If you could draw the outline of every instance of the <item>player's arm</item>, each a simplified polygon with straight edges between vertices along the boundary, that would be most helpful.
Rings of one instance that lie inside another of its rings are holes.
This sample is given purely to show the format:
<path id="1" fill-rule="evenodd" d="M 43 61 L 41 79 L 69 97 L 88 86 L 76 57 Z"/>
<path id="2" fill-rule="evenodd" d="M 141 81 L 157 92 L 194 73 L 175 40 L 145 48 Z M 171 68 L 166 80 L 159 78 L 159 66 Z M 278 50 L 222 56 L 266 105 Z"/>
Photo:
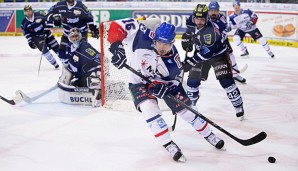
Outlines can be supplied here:
<path id="1" fill-rule="evenodd" d="M 89 29 L 90 29 L 92 37 L 97 38 L 98 40 L 99 36 L 99 29 L 94 23 L 94 18 L 91 12 L 91 11 L 88 10 L 87 6 L 82 3 L 79 5 L 81 6 L 80 10 L 81 8 L 81 12 L 80 19 L 81 19 L 87 24 Z"/>
<path id="2" fill-rule="evenodd" d="M 55 5 L 50 8 L 46 16 L 46 18 L 47 22 L 51 22 L 54 23 L 55 26 L 61 27 L 62 23 L 60 14 L 59 13 L 59 7 L 57 2 Z"/>
<path id="3" fill-rule="evenodd" d="M 251 22 L 255 25 L 257 23 L 258 17 L 255 12 L 254 12 L 249 9 L 248 10 L 249 14 L 251 18 Z"/>
<path id="4" fill-rule="evenodd" d="M 122 41 L 127 37 L 127 33 L 122 26 L 115 21 L 113 21 L 110 26 L 109 30 L 108 31 L 108 36 L 107 40 L 110 42 L 111 46 L 110 45 L 109 51 L 113 54 L 112 61 L 113 65 L 119 69 L 121 69 L 126 62 L 127 61 L 124 48 L 123 47 Z"/>
<path id="5" fill-rule="evenodd" d="M 28 23 L 24 20 L 23 19 L 21 26 L 22 32 L 26 39 L 27 39 L 28 43 L 29 47 L 30 45 L 30 48 L 34 49 L 37 48 L 36 44 L 33 42 L 31 33 L 29 31 L 27 28 L 27 24 L 25 23 Z"/>

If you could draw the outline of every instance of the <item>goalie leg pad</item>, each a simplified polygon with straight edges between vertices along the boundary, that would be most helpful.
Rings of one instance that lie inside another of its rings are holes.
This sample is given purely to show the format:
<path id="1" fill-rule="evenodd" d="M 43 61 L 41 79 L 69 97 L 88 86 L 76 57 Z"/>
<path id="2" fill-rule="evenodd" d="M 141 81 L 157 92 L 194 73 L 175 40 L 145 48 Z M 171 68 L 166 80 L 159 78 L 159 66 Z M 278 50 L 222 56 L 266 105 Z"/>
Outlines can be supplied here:
<path id="1" fill-rule="evenodd" d="M 59 92 L 58 90 L 59 100 L 63 103 L 74 105 L 84 105 L 91 106 L 92 104 L 92 96 L 93 98 L 92 90 L 86 87 L 82 87 L 78 88 L 73 86 L 66 85 L 62 83 L 58 82 L 58 84 Z"/>

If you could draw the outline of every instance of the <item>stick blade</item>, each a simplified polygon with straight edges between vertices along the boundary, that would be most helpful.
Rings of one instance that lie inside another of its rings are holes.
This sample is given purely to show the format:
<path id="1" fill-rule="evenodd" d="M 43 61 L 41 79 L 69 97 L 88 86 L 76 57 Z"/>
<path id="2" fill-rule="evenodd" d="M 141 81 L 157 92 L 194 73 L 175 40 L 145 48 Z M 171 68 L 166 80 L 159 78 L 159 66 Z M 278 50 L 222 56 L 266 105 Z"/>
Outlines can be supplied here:
<path id="1" fill-rule="evenodd" d="M 245 140 L 242 140 L 238 142 L 245 146 L 249 146 L 260 142 L 264 140 L 267 136 L 266 132 L 262 132 L 253 137 L 249 139 Z"/>

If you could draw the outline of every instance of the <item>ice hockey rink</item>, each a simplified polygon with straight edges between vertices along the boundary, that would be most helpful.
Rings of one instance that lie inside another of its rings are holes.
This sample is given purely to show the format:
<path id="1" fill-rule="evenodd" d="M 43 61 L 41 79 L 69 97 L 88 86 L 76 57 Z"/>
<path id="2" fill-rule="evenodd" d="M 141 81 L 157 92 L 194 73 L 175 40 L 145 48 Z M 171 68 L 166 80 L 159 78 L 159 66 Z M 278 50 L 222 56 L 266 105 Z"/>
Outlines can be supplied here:
<path id="1" fill-rule="evenodd" d="M 298 67 L 298 48 L 292 48 L 272 46 L 272 50 L 275 54 L 275 58 L 271 59 L 259 44 L 247 44 L 250 54 L 250 58 L 241 58 L 239 50 L 233 46 L 240 70 L 247 63 L 249 68 L 241 75 L 247 79 L 247 84 L 237 83 L 243 96 L 246 119 L 241 122 L 236 118 L 234 110 L 227 97 L 225 92 L 215 78 L 213 70 L 210 71 L 209 80 L 202 83 L 201 94 L 197 106 L 202 114 L 216 123 L 232 134 L 242 139 L 249 139 L 263 130 L 269 135 L 263 142 L 250 146 L 243 146 L 213 127 L 213 131 L 225 141 L 225 151 L 218 151 L 208 143 L 188 124 L 178 118 L 176 129 L 171 135 L 174 141 L 179 145 L 187 159 L 187 163 L 175 163 L 164 148 L 159 145 L 151 133 L 140 113 L 115 111 L 103 108 L 93 108 L 86 106 L 73 106 L 60 103 L 58 99 L 57 90 L 30 104 L 24 103 L 14 106 L 8 104 L 1 100 L 0 105 L 0 171 L 7 171 L 147 171 L 196 171 L 200 170 L 209 171 L 254 171 L 258 170 L 269 171 L 296 171 L 298 167 Z M 43 58 L 39 75 L 38 68 L 40 57 L 40 51 L 30 49 L 24 37 L 0 37 L 1 48 L 0 53 L 0 95 L 12 100 L 16 90 L 21 90 L 31 97 L 54 86 L 58 80 L 61 70 L 56 70 Z M 172 125 L 174 117 L 169 111 L 165 111 L 163 115 L 168 124 Z M 90 42 L 99 50 L 99 40 L 89 38 Z M 185 56 L 178 39 L 176 43 L 181 56 Z M 269 163 L 267 160 L 270 155 L 276 158 L 276 163 Z"/>

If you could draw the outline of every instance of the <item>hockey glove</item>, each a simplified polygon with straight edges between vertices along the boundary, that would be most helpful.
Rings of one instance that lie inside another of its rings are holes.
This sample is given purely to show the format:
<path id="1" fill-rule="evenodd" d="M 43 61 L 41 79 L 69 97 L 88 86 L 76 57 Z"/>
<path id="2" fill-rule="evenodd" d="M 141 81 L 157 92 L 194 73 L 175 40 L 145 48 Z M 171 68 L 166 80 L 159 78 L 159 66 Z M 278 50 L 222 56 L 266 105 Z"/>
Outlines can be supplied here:
<path id="1" fill-rule="evenodd" d="M 119 69 L 123 68 L 123 67 L 127 60 L 125 53 L 125 50 L 121 42 L 119 41 L 112 43 L 109 49 L 109 51 L 113 54 L 111 62 L 113 65 Z"/>
<path id="2" fill-rule="evenodd" d="M 32 49 L 36 49 L 37 47 L 35 43 L 31 41 L 28 43 L 29 45 Z"/>
<path id="3" fill-rule="evenodd" d="M 54 25 L 58 27 L 61 27 L 62 23 L 61 18 L 59 14 L 55 14 L 54 16 L 53 14 Z"/>
<path id="4" fill-rule="evenodd" d="M 191 52 L 193 49 L 193 43 L 192 36 L 186 33 L 185 32 L 182 36 L 181 44 L 182 42 L 182 48 L 187 52 Z"/>
<path id="5" fill-rule="evenodd" d="M 89 30 L 90 28 L 92 37 L 97 38 L 98 40 L 99 36 L 99 30 L 95 25 L 91 24 L 90 26 L 89 24 Z"/>
<path id="6" fill-rule="evenodd" d="M 190 71 L 192 67 L 194 67 L 197 63 L 193 58 L 187 57 L 186 57 L 184 61 L 182 63 L 183 68 L 184 72 L 186 72 Z"/>
<path id="7" fill-rule="evenodd" d="M 165 84 L 158 82 L 154 82 L 154 84 L 149 84 L 148 89 L 149 93 L 158 98 L 162 99 L 168 92 L 169 91 L 168 86 L 165 85 Z"/>
<path id="8" fill-rule="evenodd" d="M 253 23 L 254 22 L 250 21 L 246 23 L 246 29 L 249 29 L 247 30 L 251 29 L 252 25 L 253 27 Z"/>

